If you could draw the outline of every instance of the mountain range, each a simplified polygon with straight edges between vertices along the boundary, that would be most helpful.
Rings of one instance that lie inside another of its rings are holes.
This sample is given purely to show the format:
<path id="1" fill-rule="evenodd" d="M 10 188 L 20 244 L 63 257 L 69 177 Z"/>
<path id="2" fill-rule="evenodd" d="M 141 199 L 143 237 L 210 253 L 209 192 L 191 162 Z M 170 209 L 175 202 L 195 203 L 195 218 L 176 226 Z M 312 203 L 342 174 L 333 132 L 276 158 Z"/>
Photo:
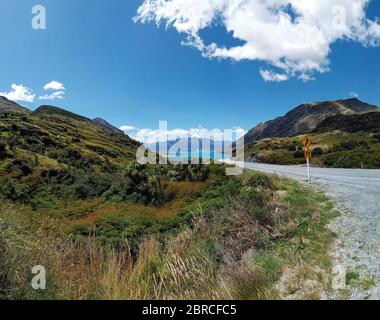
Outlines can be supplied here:
<path id="1" fill-rule="evenodd" d="M 169 152 L 171 148 L 175 147 L 175 152 L 181 151 L 182 153 L 187 152 L 194 152 L 192 153 L 201 152 L 216 152 L 216 153 L 222 150 L 224 145 L 222 141 L 216 141 L 206 138 L 202 138 L 191 137 L 187 138 L 179 138 L 175 140 L 170 140 L 166 142 L 166 151 Z M 160 150 L 165 148 L 164 142 L 156 142 L 154 143 L 145 143 L 144 145 L 151 150 L 155 152 L 159 152 Z"/>
<path id="2" fill-rule="evenodd" d="M 70 118 L 75 119 L 79 121 L 90 122 L 99 128 L 110 133 L 115 133 L 119 134 L 124 135 L 123 131 L 115 127 L 109 123 L 105 120 L 101 118 L 90 119 L 85 117 L 60 108 L 54 106 L 46 105 L 41 106 L 34 111 L 32 111 L 6 98 L 7 97 L 0 96 L 0 114 L 3 113 L 18 114 L 36 116 L 61 116 Z"/>
<path id="3" fill-rule="evenodd" d="M 318 131 L 317 127 L 327 119 L 332 117 L 339 116 L 340 122 L 346 122 L 346 127 L 350 119 L 358 119 L 350 117 L 351 116 L 380 111 L 378 107 L 361 101 L 353 97 L 353 99 L 318 102 L 302 104 L 293 109 L 283 116 L 277 118 L 260 124 L 248 131 L 244 138 L 245 145 L 248 145 L 255 141 L 266 138 L 279 137 L 288 137 L 300 135 L 312 132 L 314 130 Z M 365 117 L 367 120 L 373 116 L 370 115 Z M 373 117 L 377 117 L 376 113 Z"/>
<path id="4" fill-rule="evenodd" d="M 303 138 L 307 133 L 312 142 L 312 164 L 324 167 L 353 168 L 380 168 L 380 108 L 356 99 L 347 99 L 303 104 L 295 108 L 282 117 L 260 124 L 248 132 L 245 137 L 244 153 L 246 161 L 284 165 L 304 164 L 305 160 L 302 142 Z"/>
<path id="5" fill-rule="evenodd" d="M 301 141 L 303 135 L 308 134 L 313 138 L 313 147 L 317 149 L 314 160 L 320 166 L 363 167 L 362 157 L 366 158 L 368 163 L 363 165 L 372 168 L 380 166 L 380 146 L 379 142 L 380 130 L 380 113 L 378 107 L 353 98 L 353 99 L 306 103 L 298 106 L 283 116 L 260 124 L 246 133 L 245 138 L 245 146 L 244 150 L 247 161 L 251 161 L 281 164 L 299 164 L 303 162 L 303 155 Z M 44 105 L 32 111 L 4 97 L 0 97 L 0 139 L 12 135 L 11 143 L 19 144 L 19 148 L 50 157 L 49 149 L 73 148 L 81 152 L 83 160 L 89 156 L 97 161 L 95 165 L 104 169 L 109 163 L 116 166 L 120 163 L 125 164 L 133 158 L 140 143 L 130 138 L 120 130 L 101 118 L 91 119 L 54 106 Z M 209 140 L 205 147 L 198 139 L 178 139 L 168 142 L 168 150 L 174 145 L 188 151 L 203 151 L 210 144 L 211 149 L 217 152 L 222 149 L 222 142 Z M 146 146 L 154 151 L 158 150 L 160 142 Z M 9 127 L 14 127 L 13 132 L 9 132 Z M 232 150 L 223 150 L 227 153 Z M 370 156 L 365 156 L 369 152 Z"/>

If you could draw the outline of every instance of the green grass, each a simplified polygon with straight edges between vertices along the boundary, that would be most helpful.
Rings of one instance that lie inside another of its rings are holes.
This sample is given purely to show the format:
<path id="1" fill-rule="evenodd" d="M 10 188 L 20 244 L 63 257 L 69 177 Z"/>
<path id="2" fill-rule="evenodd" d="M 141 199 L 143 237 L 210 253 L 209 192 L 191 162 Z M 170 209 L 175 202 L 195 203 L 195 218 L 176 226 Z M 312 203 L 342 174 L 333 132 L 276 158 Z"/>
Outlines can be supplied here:
<path id="1" fill-rule="evenodd" d="M 296 182 L 254 172 L 247 172 L 242 177 L 234 178 L 221 177 L 209 181 L 208 186 L 202 192 L 194 194 L 192 200 L 169 219 L 159 219 L 138 214 L 128 216 L 116 215 L 106 216 L 69 230 L 69 236 L 57 217 L 53 219 L 46 216 L 26 214 L 25 209 L 2 206 L 0 220 L 0 247 L 3 251 L 0 260 L 1 267 L 11 275 L 18 274 L 18 277 L 7 277 L 0 295 L 15 299 L 59 299 L 63 298 L 80 299 L 279 299 L 294 295 L 298 297 L 316 299 L 322 291 L 328 289 L 331 265 L 328 252 L 335 235 L 325 226 L 336 216 L 328 199 L 321 194 L 303 187 Z M 28 287 L 30 265 L 41 264 L 49 269 L 49 290 L 37 293 Z M 304 284 L 310 280 L 318 282 L 317 288 L 304 289 Z M 65 273 L 66 278 L 62 276 L 62 270 L 72 270 Z M 12 288 L 19 288 L 13 291 L 7 291 Z M 123 240 L 128 239 L 128 246 Z"/>
<path id="2" fill-rule="evenodd" d="M 350 285 L 357 281 L 360 277 L 359 273 L 352 271 L 350 271 L 346 273 L 346 277 L 345 279 L 346 285 Z"/>
<path id="3" fill-rule="evenodd" d="M 141 166 L 131 161 L 139 144 L 125 136 L 105 133 L 87 120 L 63 113 L 58 115 L 0 115 L 0 298 L 21 299 L 280 299 L 293 294 L 305 298 L 317 298 L 321 290 L 328 286 L 331 264 L 327 253 L 334 237 L 327 225 L 336 215 L 327 197 L 295 182 L 255 172 L 247 172 L 239 177 L 226 177 L 224 167 L 215 165 L 167 167 Z M 292 137 L 293 141 L 265 139 L 254 146 L 270 161 L 276 163 L 289 161 L 300 141 Z M 37 264 L 44 265 L 48 271 L 48 290 L 40 293 L 30 289 L 30 267 Z M 304 290 L 304 285 L 308 280 L 317 281 L 320 288 Z M 292 158 L 292 163 L 302 162 L 303 158 Z"/>

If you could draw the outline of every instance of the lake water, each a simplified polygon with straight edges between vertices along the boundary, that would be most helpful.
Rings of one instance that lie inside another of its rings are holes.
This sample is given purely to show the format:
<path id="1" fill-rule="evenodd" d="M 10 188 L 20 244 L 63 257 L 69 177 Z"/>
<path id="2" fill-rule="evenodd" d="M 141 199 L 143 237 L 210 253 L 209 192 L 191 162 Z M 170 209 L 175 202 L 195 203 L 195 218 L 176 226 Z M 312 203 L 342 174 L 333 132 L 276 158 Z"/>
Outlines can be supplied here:
<path id="1" fill-rule="evenodd" d="M 173 161 L 178 161 L 186 159 L 192 160 L 190 159 L 197 159 L 218 160 L 222 160 L 229 159 L 231 158 L 231 154 L 227 153 L 209 152 L 202 151 L 204 152 L 193 152 L 189 153 L 185 152 L 174 154 L 170 154 L 169 153 L 168 158 Z"/>

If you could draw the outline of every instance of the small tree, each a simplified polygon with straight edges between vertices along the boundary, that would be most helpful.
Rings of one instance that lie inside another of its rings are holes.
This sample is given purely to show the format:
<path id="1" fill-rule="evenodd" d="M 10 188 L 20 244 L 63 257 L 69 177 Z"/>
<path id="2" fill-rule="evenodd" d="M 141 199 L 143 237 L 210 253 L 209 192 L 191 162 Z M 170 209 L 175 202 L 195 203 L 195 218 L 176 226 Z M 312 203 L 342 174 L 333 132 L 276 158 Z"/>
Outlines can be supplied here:
<path id="1" fill-rule="evenodd" d="M 0 159 L 1 159 L 5 158 L 7 154 L 6 149 L 6 144 L 4 142 L 0 142 Z"/>
<path id="2" fill-rule="evenodd" d="M 164 201 L 164 194 L 162 186 L 162 177 L 161 170 L 159 166 L 150 166 L 147 171 L 148 185 L 153 189 L 152 196 L 152 202 L 156 205 L 162 205 Z"/>

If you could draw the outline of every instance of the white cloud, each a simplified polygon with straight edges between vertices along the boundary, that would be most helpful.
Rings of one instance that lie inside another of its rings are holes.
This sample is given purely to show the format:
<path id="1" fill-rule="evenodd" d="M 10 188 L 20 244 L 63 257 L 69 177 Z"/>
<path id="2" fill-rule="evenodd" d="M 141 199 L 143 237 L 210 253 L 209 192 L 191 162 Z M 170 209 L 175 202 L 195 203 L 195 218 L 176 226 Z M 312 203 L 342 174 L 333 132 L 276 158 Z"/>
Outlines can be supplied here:
<path id="1" fill-rule="evenodd" d="M 122 125 L 119 129 L 127 133 L 128 132 L 136 130 L 137 128 L 133 126 L 125 125 L 123 127 Z"/>
<path id="2" fill-rule="evenodd" d="M 34 102 L 35 96 L 36 96 L 32 91 L 32 90 L 21 84 L 21 85 L 12 84 L 11 87 L 11 91 L 7 92 L 0 92 L 0 96 L 4 96 L 8 99 L 13 101 L 28 102 Z"/>
<path id="3" fill-rule="evenodd" d="M 266 70 L 260 70 L 260 73 L 263 78 L 266 82 L 279 82 L 288 80 L 288 76 L 286 74 L 282 74 L 276 73 L 272 71 Z"/>
<path id="4" fill-rule="evenodd" d="M 61 83 L 57 81 L 52 81 L 44 85 L 44 90 L 55 90 L 64 91 L 65 89 L 64 85 Z"/>
<path id="5" fill-rule="evenodd" d="M 353 91 L 349 93 L 349 96 L 352 98 L 359 98 L 359 94 Z"/>
<path id="6" fill-rule="evenodd" d="M 212 58 L 232 59 L 236 61 L 247 60 L 255 60 L 264 61 L 281 72 L 268 71 L 263 75 L 270 79 L 281 80 L 287 78 L 296 77 L 304 81 L 312 80 L 315 73 L 323 73 L 329 70 L 329 55 L 332 44 L 339 40 L 346 40 L 355 41 L 367 46 L 380 46 L 380 22 L 367 19 L 365 10 L 370 0 L 193 0 L 145 0 L 139 8 L 134 21 L 164 23 L 169 27 L 173 27 L 179 32 L 187 35 L 184 44 L 196 47 L 205 57 Z M 216 24 L 223 24 L 227 31 L 231 33 L 235 39 L 241 40 L 243 44 L 230 47 L 218 45 L 216 39 L 207 45 L 198 33 L 203 29 L 212 27 Z"/>
<path id="7" fill-rule="evenodd" d="M 40 96 L 39 97 L 40 100 L 53 100 L 57 99 L 62 100 L 64 97 L 64 91 L 55 91 L 55 92 L 48 94 Z"/>
<path id="8" fill-rule="evenodd" d="M 52 81 L 44 85 L 43 89 L 46 91 L 54 91 L 54 92 L 43 95 L 38 98 L 41 100 L 56 100 L 56 99 L 60 100 L 64 99 L 65 92 L 65 88 L 63 84 L 57 81 Z"/>

